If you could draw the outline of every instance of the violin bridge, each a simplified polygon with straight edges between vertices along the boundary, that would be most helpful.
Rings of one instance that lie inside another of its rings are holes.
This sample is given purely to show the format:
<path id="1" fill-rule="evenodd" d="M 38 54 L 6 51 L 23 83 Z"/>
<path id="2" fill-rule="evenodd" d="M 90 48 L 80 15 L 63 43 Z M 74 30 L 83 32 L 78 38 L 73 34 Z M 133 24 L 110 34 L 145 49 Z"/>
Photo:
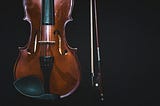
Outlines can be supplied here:
<path id="1" fill-rule="evenodd" d="M 43 44 L 55 44 L 55 41 L 38 41 L 38 43 Z"/>

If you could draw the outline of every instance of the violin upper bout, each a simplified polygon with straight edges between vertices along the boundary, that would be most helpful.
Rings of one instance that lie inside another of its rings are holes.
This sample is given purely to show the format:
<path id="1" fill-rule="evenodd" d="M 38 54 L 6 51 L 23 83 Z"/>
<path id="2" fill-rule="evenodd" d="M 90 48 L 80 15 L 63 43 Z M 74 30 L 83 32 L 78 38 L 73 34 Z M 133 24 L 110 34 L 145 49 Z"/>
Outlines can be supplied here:
<path id="1" fill-rule="evenodd" d="M 34 17 L 35 19 L 34 15 L 36 15 L 38 19 L 38 16 L 40 19 L 40 15 L 41 11 L 40 13 L 41 7 L 41 1 L 43 0 L 23 0 L 24 14 L 25 12 L 24 20 L 25 20 L 31 23 L 31 21 L 33 18 Z"/>

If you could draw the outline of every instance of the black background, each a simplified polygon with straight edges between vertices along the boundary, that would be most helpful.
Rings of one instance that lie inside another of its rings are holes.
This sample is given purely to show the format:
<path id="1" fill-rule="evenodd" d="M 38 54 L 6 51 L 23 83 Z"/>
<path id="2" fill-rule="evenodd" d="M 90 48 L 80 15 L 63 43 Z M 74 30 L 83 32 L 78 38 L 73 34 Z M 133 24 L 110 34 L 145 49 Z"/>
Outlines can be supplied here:
<path id="1" fill-rule="evenodd" d="M 0 106 L 62 106 L 102 106 L 115 106 L 119 105 L 126 106 L 159 106 L 160 92 L 159 82 L 160 80 L 159 76 L 160 64 L 160 53 L 159 49 L 160 45 L 160 33 L 159 29 L 160 21 L 160 3 L 155 0 L 145 1 L 147 0 L 97 0 L 98 12 L 98 22 L 99 32 L 100 48 L 102 63 L 102 69 L 104 78 L 105 100 L 103 104 L 98 101 L 97 96 L 94 90 L 91 86 L 90 79 L 90 56 L 89 13 L 89 0 L 75 0 L 74 6 L 72 14 L 74 21 L 70 22 L 66 28 L 67 42 L 73 47 L 78 47 L 78 52 L 77 52 L 81 66 L 82 79 L 79 87 L 76 92 L 72 95 L 57 102 L 46 101 L 38 100 L 26 97 L 18 93 L 13 86 L 14 77 L 13 76 L 13 70 L 15 62 L 19 52 L 18 49 L 19 46 L 23 46 L 27 43 L 29 36 L 29 25 L 27 22 L 23 21 L 24 13 L 22 2 L 22 0 L 5 0 L 0 3 L 0 51 Z"/>

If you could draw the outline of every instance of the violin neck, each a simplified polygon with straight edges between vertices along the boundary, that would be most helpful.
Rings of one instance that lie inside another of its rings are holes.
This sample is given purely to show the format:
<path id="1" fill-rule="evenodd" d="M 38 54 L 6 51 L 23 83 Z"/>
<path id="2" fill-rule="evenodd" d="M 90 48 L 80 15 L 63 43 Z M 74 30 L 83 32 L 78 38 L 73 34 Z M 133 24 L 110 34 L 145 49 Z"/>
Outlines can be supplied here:
<path id="1" fill-rule="evenodd" d="M 55 23 L 54 19 L 55 21 L 54 10 L 54 0 L 42 0 L 42 18 L 41 16 L 42 20 L 42 25 L 54 25 Z"/>

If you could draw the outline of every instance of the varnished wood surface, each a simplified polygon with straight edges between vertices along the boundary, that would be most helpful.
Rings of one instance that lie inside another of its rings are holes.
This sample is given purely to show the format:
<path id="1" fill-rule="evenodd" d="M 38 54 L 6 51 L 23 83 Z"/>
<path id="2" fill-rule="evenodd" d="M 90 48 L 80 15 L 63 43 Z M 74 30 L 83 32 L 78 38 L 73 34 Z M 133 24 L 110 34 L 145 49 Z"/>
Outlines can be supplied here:
<path id="1" fill-rule="evenodd" d="M 55 8 L 55 25 L 41 25 L 41 19 L 42 11 L 41 13 L 42 0 L 24 0 L 24 7 L 25 17 L 24 19 L 28 21 L 30 24 L 30 38 L 28 42 L 25 46 L 25 47 L 20 48 L 20 51 L 19 56 L 16 62 L 14 70 L 15 75 L 15 79 L 18 79 L 27 76 L 33 76 L 37 77 L 43 81 L 43 76 L 42 72 L 40 68 L 39 57 L 44 55 L 43 53 L 44 49 L 43 45 L 39 44 L 38 41 L 55 41 L 55 44 L 47 46 L 45 49 L 47 56 L 53 56 L 54 58 L 54 63 L 53 68 L 51 72 L 50 79 L 50 92 L 53 93 L 58 94 L 62 96 L 66 96 L 70 95 L 73 91 L 75 91 L 78 86 L 80 82 L 80 69 L 78 60 L 76 54 L 75 50 L 68 45 L 65 36 L 65 26 L 67 22 L 71 20 L 71 14 L 73 6 L 73 0 L 54 0 Z M 57 30 L 61 33 L 59 35 L 55 35 L 53 31 Z M 60 51 L 62 52 L 67 51 L 66 55 L 60 53 Z"/>

